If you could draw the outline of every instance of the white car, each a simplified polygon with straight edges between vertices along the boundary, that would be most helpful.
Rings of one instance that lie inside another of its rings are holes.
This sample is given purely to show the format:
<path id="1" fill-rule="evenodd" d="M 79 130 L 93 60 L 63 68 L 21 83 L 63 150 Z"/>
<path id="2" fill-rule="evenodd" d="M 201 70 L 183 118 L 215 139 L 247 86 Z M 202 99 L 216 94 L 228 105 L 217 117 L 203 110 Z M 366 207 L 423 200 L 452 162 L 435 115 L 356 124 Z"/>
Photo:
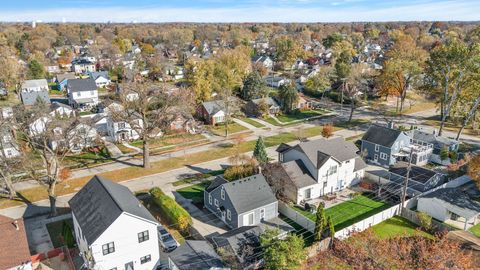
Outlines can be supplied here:
<path id="1" fill-rule="evenodd" d="M 176 249 L 179 245 L 179 244 L 173 237 L 164 227 L 160 226 L 159 225 L 158 230 L 159 240 L 160 244 L 165 252 L 170 252 Z"/>

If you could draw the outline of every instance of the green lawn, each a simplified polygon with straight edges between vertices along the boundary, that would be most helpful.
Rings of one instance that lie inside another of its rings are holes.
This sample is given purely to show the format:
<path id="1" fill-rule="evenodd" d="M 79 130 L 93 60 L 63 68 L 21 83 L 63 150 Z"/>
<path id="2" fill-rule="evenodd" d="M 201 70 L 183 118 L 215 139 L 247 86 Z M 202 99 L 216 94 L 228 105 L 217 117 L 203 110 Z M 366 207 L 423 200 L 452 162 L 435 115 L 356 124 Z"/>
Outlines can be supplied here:
<path id="1" fill-rule="evenodd" d="M 59 95 L 63 96 L 64 94 L 65 93 L 61 90 L 51 89 L 50 91 L 49 89 L 49 94 L 52 95 Z"/>
<path id="2" fill-rule="evenodd" d="M 478 237 L 480 237 L 480 223 L 470 228 L 469 231 L 473 234 Z"/>
<path id="3" fill-rule="evenodd" d="M 253 126 L 259 128 L 261 128 L 266 127 L 264 125 L 250 118 L 244 117 L 243 118 L 239 118 L 240 120 L 249 124 Z"/>
<path id="4" fill-rule="evenodd" d="M 206 181 L 201 183 L 193 185 L 180 189 L 179 189 L 175 192 L 177 192 L 182 196 L 187 199 L 191 199 L 193 203 L 203 203 L 203 201 L 204 195 L 203 195 L 205 188 L 209 186 L 210 185 L 210 181 Z"/>
<path id="5" fill-rule="evenodd" d="M 279 215 L 280 220 L 281 219 L 294 228 L 296 234 L 303 237 L 304 239 L 304 246 L 306 247 L 312 245 L 314 241 L 313 233 L 312 233 L 304 228 L 300 225 L 296 223 L 292 220 L 282 215 Z"/>
<path id="6" fill-rule="evenodd" d="M 326 111 L 322 110 L 307 110 L 305 111 L 298 111 L 291 114 L 283 114 L 276 117 L 281 121 L 281 122 L 286 123 L 298 120 L 302 120 L 302 119 L 314 117 L 324 115 Z"/>
<path id="7" fill-rule="evenodd" d="M 66 156 L 64 160 L 63 164 L 69 167 L 70 168 L 79 168 L 94 164 L 100 164 L 111 161 L 111 157 L 108 151 L 104 146 L 97 155 L 93 152 L 86 152 L 76 155 Z"/>
<path id="8" fill-rule="evenodd" d="M 152 149 L 153 149 L 161 147 L 172 146 L 176 145 L 183 144 L 194 141 L 206 140 L 206 139 L 203 135 L 199 134 L 181 133 L 175 133 L 177 134 L 166 135 L 160 138 L 151 140 L 149 145 L 151 150 Z M 131 145 L 140 148 L 144 147 L 143 146 L 143 141 L 141 140 L 136 140 L 138 141 L 133 141 L 129 143 Z"/>
<path id="9" fill-rule="evenodd" d="M 430 238 L 434 238 L 431 234 L 421 231 L 417 230 L 417 225 L 404 218 L 397 216 L 393 216 L 395 217 L 390 218 L 372 227 L 373 232 L 380 238 L 389 238 L 397 236 L 406 236 L 421 235 Z"/>
<path id="10" fill-rule="evenodd" d="M 336 205 L 332 207 L 326 209 L 326 214 L 332 218 L 336 231 L 340 230 L 366 218 L 382 211 L 390 207 L 390 205 L 379 200 L 371 199 L 372 195 L 370 194 L 363 194 L 365 195 L 360 195 L 350 200 Z M 314 213 L 307 212 L 296 206 L 293 208 L 314 222 L 316 218 Z"/>
<path id="11" fill-rule="evenodd" d="M 230 123 L 229 125 L 228 123 L 228 128 L 229 134 L 237 133 L 240 132 L 248 130 L 248 129 L 236 123 Z M 220 136 L 225 136 L 225 125 L 221 124 L 217 124 L 219 125 L 212 126 L 210 127 L 210 131 L 214 134 Z"/>
<path id="12" fill-rule="evenodd" d="M 71 219 L 67 219 L 65 220 L 61 220 L 54 222 L 46 224 L 47 230 L 51 239 L 53 247 L 56 248 L 64 246 L 65 244 L 63 240 L 62 232 L 63 226 L 63 222 L 66 222 L 73 230 L 73 220 Z"/>
<path id="13" fill-rule="evenodd" d="M 217 170 L 206 173 L 201 173 L 176 181 L 171 184 L 174 186 L 178 186 L 186 184 L 189 184 L 195 181 L 207 178 L 214 176 L 220 175 L 224 173 L 224 170 Z"/>

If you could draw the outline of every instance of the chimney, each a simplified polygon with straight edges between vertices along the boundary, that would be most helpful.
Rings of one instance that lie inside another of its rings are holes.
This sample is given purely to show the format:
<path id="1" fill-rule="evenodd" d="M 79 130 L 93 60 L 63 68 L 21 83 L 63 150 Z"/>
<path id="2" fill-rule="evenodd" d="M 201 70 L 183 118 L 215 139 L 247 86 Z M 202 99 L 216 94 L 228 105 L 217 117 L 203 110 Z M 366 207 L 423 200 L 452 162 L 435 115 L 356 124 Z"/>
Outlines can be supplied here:
<path id="1" fill-rule="evenodd" d="M 387 123 L 387 127 L 391 129 L 394 129 L 394 125 L 393 121 L 388 121 Z"/>
<path id="2" fill-rule="evenodd" d="M 13 223 L 13 225 L 14 225 L 16 230 L 18 231 L 19 229 L 18 222 L 16 219 Z"/>
<path id="3" fill-rule="evenodd" d="M 262 170 L 261 166 L 258 166 L 258 174 L 262 174 Z"/>

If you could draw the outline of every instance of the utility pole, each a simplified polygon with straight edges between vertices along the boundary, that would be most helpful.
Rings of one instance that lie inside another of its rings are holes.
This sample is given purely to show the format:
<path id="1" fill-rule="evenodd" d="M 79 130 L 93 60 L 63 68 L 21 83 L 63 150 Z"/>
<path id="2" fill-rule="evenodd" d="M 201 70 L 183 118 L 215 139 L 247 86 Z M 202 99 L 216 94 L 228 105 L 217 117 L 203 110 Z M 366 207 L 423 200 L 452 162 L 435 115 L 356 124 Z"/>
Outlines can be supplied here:
<path id="1" fill-rule="evenodd" d="M 414 150 L 411 148 L 410 150 L 409 159 L 407 167 L 406 177 L 405 180 L 402 194 L 401 203 L 400 214 L 404 213 L 403 212 L 406 196 L 408 184 L 410 171 L 411 169 L 411 162 Z"/>

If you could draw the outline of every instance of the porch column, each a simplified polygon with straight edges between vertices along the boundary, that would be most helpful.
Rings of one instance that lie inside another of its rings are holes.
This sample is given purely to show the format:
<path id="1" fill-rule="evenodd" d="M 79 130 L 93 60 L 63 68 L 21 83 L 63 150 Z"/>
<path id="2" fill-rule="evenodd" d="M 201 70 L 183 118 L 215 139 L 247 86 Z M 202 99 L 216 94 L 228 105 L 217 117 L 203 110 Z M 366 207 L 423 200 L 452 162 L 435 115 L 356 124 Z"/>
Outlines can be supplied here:
<path id="1" fill-rule="evenodd" d="M 467 231 L 467 228 L 468 220 L 469 219 L 465 218 L 464 227 L 464 231 Z"/>

